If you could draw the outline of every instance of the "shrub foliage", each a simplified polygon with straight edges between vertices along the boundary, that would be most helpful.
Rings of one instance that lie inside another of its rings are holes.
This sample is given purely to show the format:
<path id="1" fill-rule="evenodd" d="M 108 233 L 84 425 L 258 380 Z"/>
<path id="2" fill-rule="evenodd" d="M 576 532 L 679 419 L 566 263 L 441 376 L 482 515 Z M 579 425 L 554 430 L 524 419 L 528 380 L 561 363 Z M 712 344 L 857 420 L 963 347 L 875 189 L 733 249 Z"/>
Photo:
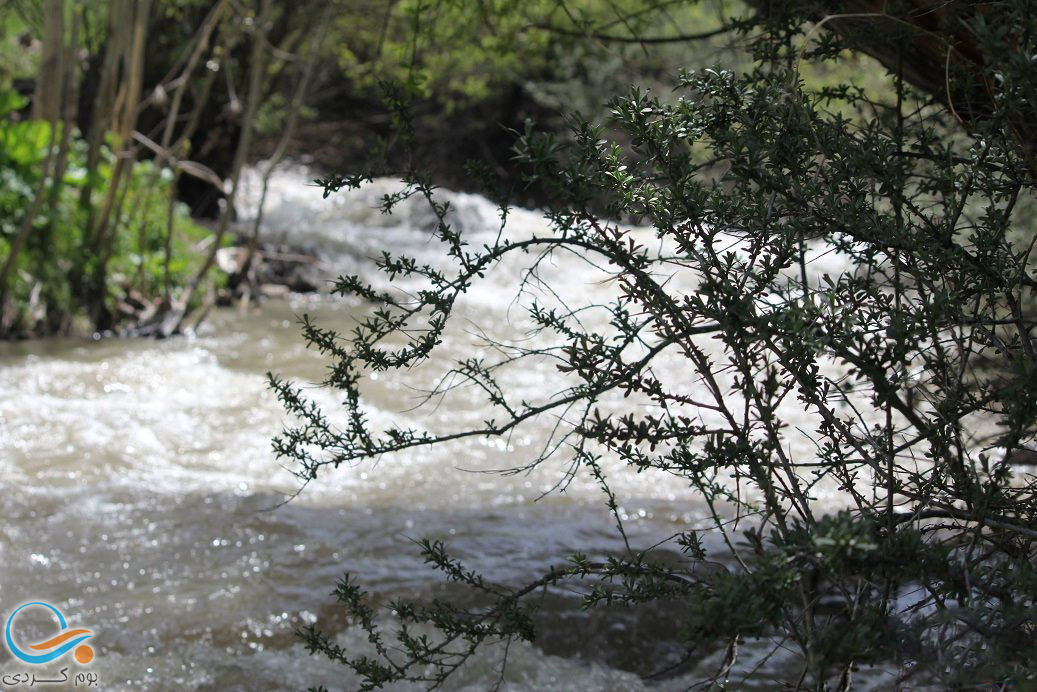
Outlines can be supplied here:
<path id="1" fill-rule="evenodd" d="M 413 173 L 385 210 L 407 196 L 425 197 L 440 220 L 434 232 L 452 269 L 386 253 L 376 264 L 392 281 L 424 286 L 407 294 L 381 290 L 358 276 L 342 277 L 336 289 L 381 303 L 348 334 L 304 320 L 305 338 L 333 361 L 326 383 L 346 404 L 345 424 L 334 425 L 300 387 L 275 376 L 270 382 L 298 422 L 276 438 L 275 449 L 309 483 L 327 469 L 452 440 L 501 437 L 539 417 L 558 416 L 566 442 L 544 453 L 571 455 L 573 468 L 598 480 L 621 532 L 623 518 L 602 469 L 605 458 L 677 475 L 696 489 L 723 539 L 708 555 L 698 532 L 689 530 L 671 542 L 689 558 L 676 564 L 654 559 L 660 547 L 637 546 L 600 560 L 574 554 L 522 587 L 490 584 L 432 540 L 421 544 L 425 558 L 451 580 L 480 593 L 485 606 L 466 608 L 447 602 L 390 604 L 396 625 L 389 633 L 357 579 L 347 576 L 334 593 L 369 635 L 375 654 L 344 650 L 315 627 L 302 632 L 310 648 L 354 668 L 368 690 L 405 678 L 440 684 L 485 642 L 535 638 L 533 593 L 558 584 L 582 589 L 587 605 L 682 601 L 685 645 L 729 645 L 721 683 L 743 637 L 774 636 L 798 653 L 787 683 L 817 689 L 848 689 L 855 667 L 872 662 L 888 667 L 901 683 L 928 681 L 951 687 L 994 681 L 1007 687 L 1023 682 L 1037 657 L 1033 610 L 1037 516 L 1033 479 L 1017 464 L 1034 438 L 1037 415 L 1037 355 L 1033 341 L 1034 233 L 1031 212 L 1035 170 L 1021 117 L 1033 112 L 1035 43 L 1026 1 L 1009 1 L 935 22 L 922 38 L 947 48 L 947 89 L 967 79 L 983 86 L 984 105 L 965 114 L 949 95 L 915 90 L 904 76 L 917 26 L 901 36 L 882 36 L 865 20 L 832 32 L 798 5 L 732 22 L 753 50 L 754 64 L 741 75 L 715 68 L 681 74 L 674 99 L 636 91 L 611 103 L 613 123 L 632 145 L 621 149 L 599 128 L 575 120 L 573 144 L 564 147 L 531 128 L 517 139 L 516 157 L 553 200 L 542 235 L 469 246 L 430 185 Z M 460 433 L 373 426 L 366 414 L 361 384 L 369 373 L 401 371 L 426 360 L 439 347 L 460 296 L 476 289 L 514 252 L 542 258 L 567 251 L 603 268 L 620 289 L 606 305 L 525 306 L 544 346 L 512 349 L 502 362 L 464 361 L 453 371 L 486 392 L 487 421 Z M 839 61 L 847 46 L 892 39 L 889 92 L 877 93 L 847 83 L 807 89 L 800 75 L 803 64 Z M 540 401 L 518 401 L 499 384 L 501 372 L 533 360 L 554 361 L 567 380 Z M 985 59 L 960 68 L 955 41 L 963 27 Z M 814 429 L 793 431 L 785 420 L 792 406 L 808 410 Z M 609 312 L 608 329 L 583 327 L 579 316 L 590 308 Z M 812 266 L 825 252 L 841 258 L 841 270 L 817 271 Z M 653 364 L 674 356 L 686 369 L 679 380 Z M 364 183 L 358 176 L 322 181 L 329 191 Z M 841 512 L 822 509 L 820 492 L 838 495 Z M 705 558 L 727 566 L 706 576 L 693 565 Z M 651 227 L 653 243 L 616 219 Z M 616 394 L 650 406 L 608 406 Z M 788 443 L 798 435 L 814 444 L 809 454 Z M 742 517 L 738 536 L 729 521 Z"/>

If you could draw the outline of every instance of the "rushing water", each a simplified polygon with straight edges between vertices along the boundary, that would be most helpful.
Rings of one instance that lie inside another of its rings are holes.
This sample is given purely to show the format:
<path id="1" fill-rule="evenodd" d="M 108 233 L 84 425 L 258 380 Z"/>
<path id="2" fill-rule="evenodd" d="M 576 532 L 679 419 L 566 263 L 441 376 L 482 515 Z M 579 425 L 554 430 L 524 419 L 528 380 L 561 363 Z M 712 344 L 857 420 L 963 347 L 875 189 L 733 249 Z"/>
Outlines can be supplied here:
<path id="1" fill-rule="evenodd" d="M 329 593 L 343 572 L 354 572 L 378 598 L 442 594 L 442 581 L 421 562 L 411 538 L 440 538 L 494 581 L 517 584 L 576 549 L 604 555 L 621 547 L 598 491 L 584 479 L 542 497 L 566 472 L 561 461 L 522 475 L 478 473 L 522 464 L 543 443 L 549 427 L 527 429 L 507 442 L 425 450 L 330 473 L 286 505 L 278 506 L 299 484 L 270 453 L 270 439 L 287 421 L 264 381 L 269 369 L 303 382 L 320 380 L 326 361 L 303 345 L 296 318 L 306 311 L 326 324 L 344 326 L 368 308 L 349 301 L 299 297 L 292 301 L 272 301 L 247 313 L 217 311 L 194 335 L 168 340 L 41 341 L 4 345 L 0 355 L 0 484 L 6 516 L 0 532 L 0 610 L 5 617 L 20 603 L 43 600 L 61 608 L 72 625 L 93 629 L 94 670 L 104 688 L 298 689 L 322 683 L 332 689 L 353 690 L 356 681 L 341 668 L 307 653 L 292 632 L 298 625 L 318 621 L 346 644 L 360 645 L 363 633 L 346 623 Z M 664 657 L 673 653 L 644 648 L 674 620 L 663 613 L 638 619 L 623 611 L 604 617 L 582 613 L 576 600 L 556 594 L 548 602 L 539 644 L 511 647 L 505 689 L 635 690 L 647 686 L 631 671 L 645 652 Z M 364 258 L 386 247 L 431 255 L 428 214 L 413 204 L 389 219 L 375 209 L 377 197 L 391 186 L 379 181 L 370 191 L 323 198 L 303 169 L 276 174 L 266 208 L 265 239 L 315 247 L 336 272 L 363 271 Z M 632 541 L 644 547 L 686 528 L 705 514 L 678 478 L 610 469 Z M 409 411 L 415 397 L 408 382 L 381 379 L 369 391 L 374 418 L 434 427 L 479 416 L 475 403 Z M 498 319 L 501 331 L 516 331 L 508 310 L 516 268 L 469 297 L 463 308 L 472 324 Z M 495 232 L 497 216 L 492 204 L 476 196 L 453 195 L 456 222 L 475 235 Z M 497 680 L 496 652 L 490 650 L 457 676 L 451 688 L 482 690 Z M 571 266 L 544 266 L 574 294 L 591 295 L 606 288 Z M 655 689 L 682 689 L 719 664 L 721 652 L 706 652 L 697 672 L 651 684 Z M 549 366 L 527 368 L 513 387 L 541 394 L 557 375 Z M 460 357 L 479 343 L 462 325 L 440 358 Z M 544 224 L 533 212 L 515 211 L 510 225 L 525 233 Z M 17 662 L 3 649 L 0 670 L 14 670 Z M 760 658 L 751 649 L 741 658 L 747 670 Z M 332 411 L 334 396 L 314 393 Z M 256 200 L 255 178 L 247 193 Z"/>

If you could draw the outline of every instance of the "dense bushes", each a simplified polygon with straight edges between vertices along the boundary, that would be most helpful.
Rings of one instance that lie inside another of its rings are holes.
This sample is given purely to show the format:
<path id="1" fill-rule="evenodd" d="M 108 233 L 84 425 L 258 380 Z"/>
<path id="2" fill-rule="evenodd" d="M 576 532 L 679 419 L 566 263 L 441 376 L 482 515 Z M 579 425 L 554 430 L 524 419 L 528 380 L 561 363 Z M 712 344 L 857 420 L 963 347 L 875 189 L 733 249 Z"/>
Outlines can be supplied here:
<path id="1" fill-rule="evenodd" d="M 76 318 L 86 318 L 83 291 L 91 276 L 96 276 L 98 262 L 106 264 L 104 294 L 111 297 L 110 309 L 117 310 L 116 300 L 131 292 L 144 296 L 161 296 L 167 283 L 180 287 L 200 265 L 200 247 L 210 233 L 192 221 L 183 204 L 174 208 L 168 262 L 166 258 L 167 209 L 170 197 L 171 174 L 147 160 L 136 164 L 116 209 L 109 236 L 99 243 L 89 237 L 90 217 L 97 210 L 83 202 L 86 189 L 102 194 L 112 182 L 114 155 L 107 145 L 100 148 L 100 161 L 91 177 L 87 165 L 87 144 L 76 131 L 69 134 L 61 178 L 43 177 L 51 170 L 66 124 L 8 117 L 25 103 L 13 90 L 0 91 L 0 197 L 0 258 L 9 259 L 23 225 L 28 224 L 22 248 L 15 255 L 3 287 L 7 302 L 2 333 L 23 334 L 69 332 Z M 38 189 L 43 189 L 44 201 L 32 219 L 27 219 Z M 87 321 L 79 326 L 89 329 L 92 325 Z"/>
<path id="2" fill-rule="evenodd" d="M 889 672 L 889 686 L 930 683 L 946 688 L 1032 685 L 1037 505 L 1032 477 L 1013 466 L 1037 435 L 1037 357 L 1034 344 L 1034 174 L 1029 131 L 1037 80 L 1029 4 L 1020 0 L 976 7 L 968 3 L 888 3 L 885 11 L 824 20 L 812 3 L 776 4 L 742 22 L 756 62 L 741 74 L 721 69 L 689 70 L 678 82 L 679 99 L 667 103 L 639 90 L 612 102 L 612 121 L 632 144 L 621 148 L 593 126 L 577 122 L 568 148 L 531 129 L 518 141 L 516 156 L 553 200 L 543 233 L 469 244 L 420 174 L 386 208 L 409 196 L 425 197 L 440 220 L 436 233 L 449 269 L 386 253 L 377 265 L 401 291 L 385 291 L 358 277 L 342 277 L 337 289 L 381 304 L 347 334 L 305 321 L 305 338 L 333 360 L 326 383 L 345 404 L 345 417 L 330 418 L 298 387 L 274 376 L 272 386 L 297 420 L 274 443 L 308 483 L 330 468 L 458 440 L 506 437 L 537 418 L 552 417 L 559 435 L 532 464 L 558 454 L 599 483 L 621 533 L 624 521 L 604 470 L 620 462 L 637 471 L 676 474 L 696 489 L 718 547 L 706 549 L 701 530 L 689 529 L 665 546 L 629 545 L 622 555 L 560 557 L 556 567 L 520 586 L 489 583 L 432 540 L 422 545 L 426 560 L 488 605 L 395 602 L 389 626 L 353 576 L 334 592 L 370 638 L 371 650 L 344 650 L 315 627 L 302 633 L 310 648 L 354 668 L 370 689 L 398 679 L 441 681 L 487 641 L 534 638 L 535 593 L 552 586 L 583 591 L 586 606 L 683 601 L 684 647 L 725 646 L 729 654 L 713 681 L 724 685 L 742 639 L 761 635 L 795 651 L 784 684 L 815 689 L 849 689 L 857 666 L 876 662 Z M 525 254 L 532 264 L 575 256 L 596 266 L 618 291 L 584 303 L 554 300 L 550 289 L 523 303 L 537 338 L 495 344 L 496 360 L 463 359 L 443 377 L 485 393 L 483 422 L 460 431 L 378 426 L 366 413 L 363 391 L 369 373 L 400 372 L 425 361 L 448 337 L 455 303 L 511 259 Z M 854 82 L 811 89 L 800 79 L 803 64 L 839 62 L 846 49 L 865 45 L 888 66 L 893 88 L 879 93 Z M 559 371 L 558 389 L 534 399 L 513 397 L 508 372 L 553 362 Z M 942 93 L 914 89 L 930 51 L 940 55 Z M 789 426 L 791 409 L 807 410 L 812 426 Z M 813 269 L 825 254 L 841 258 L 839 269 Z M 647 224 L 655 237 L 636 233 L 614 219 Z M 364 183 L 356 176 L 325 181 L 329 189 Z M 695 569 L 705 558 L 726 566 L 720 572 Z M 667 549 L 684 551 L 684 562 L 657 558 Z"/>
<path id="3" fill-rule="evenodd" d="M 395 138 L 379 105 L 385 80 L 402 82 L 420 110 L 419 126 L 442 139 L 421 153 L 426 160 L 462 161 L 465 154 L 486 153 L 505 159 L 508 139 L 503 127 L 520 126 L 522 113 L 544 113 L 559 100 L 546 94 L 552 85 L 570 95 L 594 93 L 598 84 L 579 85 L 595 54 L 586 35 L 620 9 L 629 16 L 627 28 L 652 32 L 670 29 L 650 0 L 581 3 L 565 13 L 554 0 L 527 2 L 503 0 L 480 4 L 477 12 L 454 0 L 383 2 L 305 0 L 287 5 L 266 0 L 243 2 L 188 0 L 85 2 L 76 0 L 0 1 L 0 90 L 20 89 L 32 99 L 18 116 L 37 125 L 6 123 L 8 136 L 35 136 L 47 122 L 57 132 L 78 130 L 65 147 L 60 135 L 51 147 L 37 139 L 24 143 L 49 162 L 65 193 L 21 196 L 18 208 L 5 209 L 6 257 L 16 258 L 0 283 L 6 314 L 2 334 L 64 330 L 77 315 L 90 330 L 117 327 L 122 284 L 126 277 L 146 278 L 161 247 L 161 291 L 147 280 L 133 288 L 159 300 L 169 318 L 159 334 L 177 330 L 208 277 L 176 271 L 188 258 L 166 253 L 167 240 L 176 246 L 182 234 L 158 222 L 157 199 L 135 197 L 139 179 L 152 181 L 199 214 L 215 218 L 215 241 L 200 249 L 200 271 L 212 265 L 214 248 L 227 241 L 240 166 L 261 156 L 270 170 L 285 155 L 313 154 L 317 161 L 368 160 L 388 151 L 374 141 Z M 76 224 L 85 225 L 77 231 L 78 256 L 54 255 L 74 265 L 27 268 L 33 258 L 21 256 L 21 245 L 40 258 L 48 256 L 50 240 L 36 227 L 55 228 L 61 243 Z M 701 8 L 669 8 L 670 21 L 708 16 Z M 629 73 L 658 69 L 661 63 L 647 55 Z M 137 254 L 144 273 L 126 266 L 122 253 Z M 19 181 L 33 185 L 33 170 L 12 171 Z M 508 178 L 507 161 L 493 161 L 495 172 Z M 616 74 L 628 61 L 615 58 L 609 74 Z M 39 285 L 47 319 L 32 291 Z M 79 204 L 66 202 L 79 184 Z M 84 169 L 90 185 L 74 182 Z M 118 238 L 136 236 L 139 248 Z M 441 166 L 437 174 L 461 178 Z M 562 58 L 580 53 L 574 66 Z"/>

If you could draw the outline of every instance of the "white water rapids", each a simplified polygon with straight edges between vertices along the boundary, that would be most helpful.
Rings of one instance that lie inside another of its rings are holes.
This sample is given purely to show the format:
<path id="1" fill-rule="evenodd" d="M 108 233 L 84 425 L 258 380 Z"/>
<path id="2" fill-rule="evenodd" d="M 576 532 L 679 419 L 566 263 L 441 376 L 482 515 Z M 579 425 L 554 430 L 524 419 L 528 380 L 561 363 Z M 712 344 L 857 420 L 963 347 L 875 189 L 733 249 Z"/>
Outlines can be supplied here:
<path id="1" fill-rule="evenodd" d="M 519 584 L 577 549 L 600 555 L 622 548 L 599 491 L 586 479 L 536 500 L 565 474 L 561 460 L 528 474 L 506 476 L 475 471 L 516 466 L 543 444 L 550 422 L 524 429 L 509 441 L 427 449 L 327 474 L 287 505 L 272 509 L 298 485 L 270 452 L 270 440 L 287 421 L 263 378 L 268 369 L 300 381 L 319 381 L 327 362 L 304 347 L 296 317 L 308 311 L 324 325 L 344 327 L 370 307 L 347 301 L 298 297 L 290 301 L 271 301 L 243 315 L 234 309 L 214 313 L 195 335 L 158 342 L 149 340 L 39 341 L 3 345 L 0 356 L 0 487 L 6 518 L 0 530 L 0 615 L 28 601 L 52 602 L 75 626 L 93 629 L 94 670 L 103 689 L 299 689 L 320 684 L 344 691 L 357 687 L 347 670 L 307 653 L 292 630 L 316 620 L 345 645 L 361 645 L 364 632 L 346 622 L 329 594 L 343 572 L 353 572 L 378 598 L 446 594 L 441 578 L 422 563 L 411 538 L 437 537 L 493 581 Z M 648 684 L 627 669 L 640 656 L 660 654 L 649 646 L 667 618 L 636 620 L 628 613 L 600 619 L 581 611 L 577 600 L 560 598 L 545 607 L 544 636 L 534 645 L 512 646 L 503 689 L 628 690 L 683 689 L 720 665 L 722 652 L 704 652 L 698 671 Z M 314 247 L 336 273 L 371 272 L 366 258 L 384 248 L 432 257 L 439 251 L 429 240 L 429 215 L 414 205 L 389 218 L 377 211 L 378 197 L 393 186 L 378 180 L 369 190 L 323 198 L 304 168 L 288 168 L 274 176 L 265 212 L 264 240 Z M 632 540 L 643 547 L 680 531 L 707 515 L 680 478 L 608 467 Z M 506 331 L 518 267 L 504 267 L 467 298 L 458 335 L 437 358 L 463 358 L 478 340 L 463 336 L 476 323 Z M 480 409 L 444 406 L 410 411 L 415 395 L 405 382 L 382 378 L 369 387 L 376 422 L 402 422 L 433 429 L 479 418 Z M 479 196 L 454 194 L 454 221 L 475 238 L 497 232 L 497 209 Z M 592 296 L 603 289 L 599 276 L 570 256 L 542 269 L 571 296 Z M 449 689 L 487 690 L 497 680 L 497 650 L 488 650 L 450 682 Z M 518 398 L 542 395 L 555 384 L 556 370 L 530 366 L 513 384 Z M 514 210 L 508 232 L 531 234 L 546 224 L 536 212 Z M 259 192 L 255 173 L 249 176 L 244 207 L 246 224 Z M 739 666 L 751 670 L 761 657 L 748 646 Z M 14 670 L 19 665 L 0 647 L 0 670 Z M 336 407 L 332 394 L 313 392 L 330 411 Z"/>

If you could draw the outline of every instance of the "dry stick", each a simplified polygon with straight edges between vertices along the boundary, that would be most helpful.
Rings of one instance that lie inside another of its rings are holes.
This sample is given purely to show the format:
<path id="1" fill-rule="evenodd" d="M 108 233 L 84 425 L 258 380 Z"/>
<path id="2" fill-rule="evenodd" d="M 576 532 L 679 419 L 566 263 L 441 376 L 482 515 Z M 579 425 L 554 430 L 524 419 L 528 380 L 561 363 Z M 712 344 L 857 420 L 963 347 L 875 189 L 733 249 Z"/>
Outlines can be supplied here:
<path id="1" fill-rule="evenodd" d="M 173 178 L 170 184 L 166 223 L 166 234 L 164 240 L 163 271 L 164 281 L 164 304 L 168 306 L 171 302 L 171 285 L 170 266 L 172 250 L 172 241 L 174 229 L 175 207 L 178 200 L 176 193 L 184 162 L 177 161 L 173 168 Z M 203 83 L 200 97 L 186 127 L 174 145 L 174 149 L 178 152 L 182 150 L 196 129 L 201 119 L 201 114 L 208 99 L 212 85 L 215 80 L 215 73 L 210 70 Z M 223 190 L 222 180 L 217 188 Z"/>
<path id="2" fill-rule="evenodd" d="M 152 213 L 145 211 L 138 226 L 137 233 L 137 247 L 138 253 L 137 270 L 132 281 L 128 282 L 128 289 L 136 286 L 142 290 L 145 286 L 145 277 L 144 270 L 149 253 L 147 241 L 149 222 L 152 218 Z M 133 222 L 141 213 L 143 202 L 146 196 L 145 192 L 139 191 L 135 195 L 131 209 L 125 220 L 125 228 L 129 231 Z M 155 178 L 151 178 L 145 187 L 150 187 Z"/>
<path id="3" fill-rule="evenodd" d="M 195 68 L 207 49 L 213 33 L 222 18 L 223 13 L 228 4 L 228 0 L 220 0 L 204 21 L 194 48 L 179 78 L 177 86 L 172 97 L 170 109 L 165 125 L 161 142 L 162 147 L 168 149 L 172 141 L 172 137 L 183 96 Z"/>
<path id="4" fill-rule="evenodd" d="M 132 219 L 127 217 L 124 222 L 123 213 L 123 207 L 133 188 L 132 167 L 135 162 L 135 152 L 133 158 L 129 160 L 130 171 L 125 174 L 125 183 L 120 186 L 117 200 L 111 215 L 110 231 L 107 235 L 108 242 L 103 246 L 100 262 L 102 268 L 106 268 L 114 253 L 116 239 L 118 238 L 118 232 L 120 227 L 128 228 Z M 134 209 L 145 194 L 142 191 L 135 194 L 134 203 Z M 135 215 L 135 211 L 131 210 L 131 217 Z"/>
<path id="5" fill-rule="evenodd" d="M 191 299 L 198 286 L 213 265 L 218 250 L 229 225 L 240 180 L 240 174 L 250 145 L 255 115 L 262 87 L 262 80 L 265 73 L 265 59 L 264 42 L 271 6 L 271 0 L 261 0 L 261 8 L 255 25 L 252 47 L 249 63 L 250 68 L 249 81 L 241 132 L 232 165 L 231 176 L 231 188 L 209 251 L 201 267 L 186 288 L 178 306 L 161 325 L 159 335 L 165 337 L 178 331 L 182 323 Z"/>
<path id="6" fill-rule="evenodd" d="M 255 219 L 249 241 L 246 255 L 239 269 L 239 274 L 248 273 L 250 278 L 246 284 L 246 291 L 241 300 L 241 308 L 247 307 L 250 295 L 254 289 L 254 277 L 251 266 L 258 244 L 260 228 L 271 175 L 283 157 L 298 122 L 298 116 L 304 104 L 320 50 L 325 38 L 329 20 L 331 6 L 329 3 L 319 19 L 320 27 L 312 42 L 309 55 L 296 91 L 293 96 L 285 126 L 278 144 L 266 165 L 263 172 L 261 192 Z"/>

